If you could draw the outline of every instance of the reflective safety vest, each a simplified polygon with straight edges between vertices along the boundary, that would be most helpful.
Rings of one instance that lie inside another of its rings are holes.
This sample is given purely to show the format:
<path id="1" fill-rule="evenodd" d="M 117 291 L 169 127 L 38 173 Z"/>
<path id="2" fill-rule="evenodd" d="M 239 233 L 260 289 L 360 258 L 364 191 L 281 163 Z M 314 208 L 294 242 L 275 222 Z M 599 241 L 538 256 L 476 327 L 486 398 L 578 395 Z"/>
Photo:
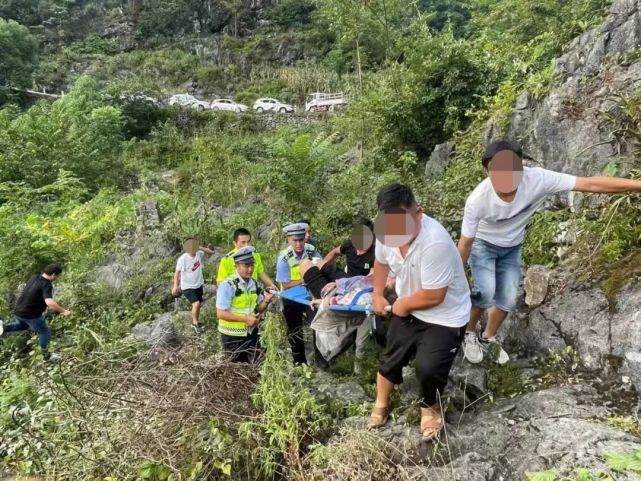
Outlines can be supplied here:
<path id="1" fill-rule="evenodd" d="M 262 288 L 253 280 L 248 289 L 246 283 L 239 278 L 238 276 L 234 275 L 223 282 L 231 284 L 234 289 L 234 296 L 229 311 L 233 314 L 240 316 L 245 316 L 254 315 L 258 303 L 258 299 L 262 292 Z M 218 319 L 218 331 L 222 334 L 239 337 L 245 337 L 248 333 L 248 327 L 245 322 L 237 321 L 229 321 Z"/>
<path id="2" fill-rule="evenodd" d="M 299 260 L 292 247 L 290 246 L 280 252 L 279 258 L 284 258 L 289 267 L 290 273 L 290 281 L 298 281 L 302 278 L 299 264 L 300 260 L 305 259 L 312 260 L 314 255 L 316 252 L 316 248 L 311 244 L 306 243 L 304 252 Z"/>

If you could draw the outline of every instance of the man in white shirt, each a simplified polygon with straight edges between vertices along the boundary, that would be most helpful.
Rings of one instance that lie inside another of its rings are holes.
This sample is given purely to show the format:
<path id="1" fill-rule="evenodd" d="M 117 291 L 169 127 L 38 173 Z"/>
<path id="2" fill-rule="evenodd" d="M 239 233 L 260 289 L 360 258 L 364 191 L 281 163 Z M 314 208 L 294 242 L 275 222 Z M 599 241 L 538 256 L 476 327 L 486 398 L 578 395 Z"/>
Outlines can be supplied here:
<path id="1" fill-rule="evenodd" d="M 387 335 L 387 346 L 381 358 L 377 378 L 377 398 L 368 425 L 374 428 L 385 425 L 389 414 L 388 403 L 395 384 L 403 382 L 402 370 L 415 356 L 417 374 L 423 398 L 421 408 L 421 432 L 424 440 L 430 440 L 437 436 L 443 426 L 440 397 L 447 382 L 449 371 L 463 339 L 470 308 L 469 289 L 462 262 L 454 244 L 447 231 L 435 220 L 423 214 L 410 189 L 402 184 L 393 184 L 382 188 L 377 197 L 379 215 L 375 227 L 377 238 L 375 253 L 373 307 L 375 313 L 384 314 L 388 305 L 383 293 L 390 271 L 396 276 L 396 289 L 398 296 L 392 307 L 392 317 Z"/>
<path id="2" fill-rule="evenodd" d="M 192 327 L 197 334 L 200 334 L 201 330 L 199 323 L 200 308 L 203 301 L 203 289 L 204 281 L 203 272 L 204 254 L 211 255 L 215 252 L 205 247 L 199 246 L 198 241 L 192 238 L 187 238 L 184 242 L 184 252 L 177 261 L 173 283 L 172 294 L 177 297 L 181 292 L 191 304 Z"/>
<path id="3" fill-rule="evenodd" d="M 500 365 L 509 362 L 509 356 L 496 339 L 496 335 L 503 321 L 516 305 L 520 280 L 521 248 L 527 224 L 530 218 L 541 206 L 547 196 L 558 192 L 573 191 L 603 193 L 618 193 L 630 191 L 641 191 L 641 181 L 607 177 L 577 177 L 540 168 L 522 167 L 523 152 L 520 146 L 509 141 L 499 140 L 488 145 L 482 160 L 483 165 L 489 176 L 475 188 L 466 201 L 458 250 L 464 263 L 469 262 L 474 282 L 471 296 L 473 305 L 463 346 L 465 357 L 471 363 L 482 362 L 484 352 L 488 352 Z M 478 321 L 487 309 L 488 321 L 485 330 L 480 336 L 475 333 Z"/>

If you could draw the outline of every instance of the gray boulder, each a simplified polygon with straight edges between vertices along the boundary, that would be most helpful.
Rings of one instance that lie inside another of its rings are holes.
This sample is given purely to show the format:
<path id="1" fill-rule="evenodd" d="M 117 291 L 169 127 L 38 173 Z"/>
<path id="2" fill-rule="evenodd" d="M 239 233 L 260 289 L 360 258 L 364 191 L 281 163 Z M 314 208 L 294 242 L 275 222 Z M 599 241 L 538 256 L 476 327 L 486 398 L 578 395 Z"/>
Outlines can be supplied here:
<path id="1" fill-rule="evenodd" d="M 325 402 L 339 402 L 343 404 L 359 404 L 371 400 L 362 387 L 357 383 L 352 381 L 346 382 L 337 382 L 335 378 L 329 374 L 322 372 L 318 372 L 316 376 L 316 383 L 313 390 L 314 395 Z"/>
<path id="2" fill-rule="evenodd" d="M 641 440 L 631 435 L 613 428 L 598 420 L 612 414 L 603 406 L 596 389 L 583 385 L 558 387 L 526 394 L 514 399 L 502 400 L 479 411 L 452 414 L 447 417 L 446 429 L 441 434 L 440 443 L 421 443 L 417 423 L 407 424 L 403 417 L 391 422 L 375 433 L 386 442 L 388 456 L 406 476 L 402 478 L 418 481 L 462 481 L 477 480 L 481 481 L 516 480 L 525 479 L 525 472 L 542 471 L 553 468 L 561 471 L 584 467 L 595 471 L 607 469 L 603 454 L 610 452 L 626 453 L 641 449 Z M 364 429 L 364 418 L 352 418 L 345 421 L 346 428 L 356 430 Z M 637 478 L 621 473 L 617 479 L 628 480 Z"/>
<path id="3" fill-rule="evenodd" d="M 173 347 L 178 346 L 180 342 L 174 323 L 172 313 L 165 313 L 156 317 L 150 325 L 144 324 L 138 324 L 132 328 L 132 334 L 135 340 L 153 349 L 160 348 Z"/>
<path id="4" fill-rule="evenodd" d="M 122 264 L 114 263 L 100 267 L 96 271 L 94 277 L 96 282 L 106 284 L 116 289 L 120 289 L 131 274 L 131 268 Z"/>
<path id="5" fill-rule="evenodd" d="M 543 266 L 532 266 L 527 270 L 524 281 L 524 289 L 526 294 L 525 299 L 526 304 L 531 307 L 535 307 L 543 303 L 547 294 L 551 270 Z"/>
<path id="6" fill-rule="evenodd" d="M 161 224 L 160 208 L 158 203 L 154 201 L 147 202 L 143 202 L 136 204 L 135 211 L 138 227 L 144 230 L 152 230 L 158 228 Z"/>
<path id="7" fill-rule="evenodd" d="M 425 176 L 436 176 L 442 173 L 450 163 L 454 149 L 454 142 L 446 142 L 448 143 L 439 144 L 435 146 L 425 167 Z"/>

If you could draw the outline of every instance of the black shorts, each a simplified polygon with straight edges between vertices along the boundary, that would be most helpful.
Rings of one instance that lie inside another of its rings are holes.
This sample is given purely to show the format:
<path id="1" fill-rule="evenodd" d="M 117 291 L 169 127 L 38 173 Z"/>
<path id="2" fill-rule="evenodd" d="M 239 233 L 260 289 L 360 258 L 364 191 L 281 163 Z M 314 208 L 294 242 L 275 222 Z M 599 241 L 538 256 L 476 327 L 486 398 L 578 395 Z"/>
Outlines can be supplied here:
<path id="1" fill-rule="evenodd" d="M 447 383 L 448 375 L 465 334 L 466 326 L 456 327 L 450 327 L 424 322 L 411 316 L 404 318 L 393 315 L 387 332 L 386 347 L 384 352 L 380 359 L 379 373 L 395 385 L 403 382 L 402 370 L 414 357 L 416 362 L 416 370 L 423 397 L 423 406 L 430 406 L 437 402 Z"/>
<path id="2" fill-rule="evenodd" d="M 316 265 L 312 267 L 304 274 L 303 279 L 305 285 L 312 294 L 314 298 L 320 299 L 322 290 L 326 285 L 338 279 L 347 277 L 346 273 L 340 270 L 333 263 L 325 263 L 320 270 Z"/>
<path id="3" fill-rule="evenodd" d="M 181 292 L 187 300 L 191 303 L 199 302 L 203 303 L 203 286 L 195 289 L 186 289 Z"/>

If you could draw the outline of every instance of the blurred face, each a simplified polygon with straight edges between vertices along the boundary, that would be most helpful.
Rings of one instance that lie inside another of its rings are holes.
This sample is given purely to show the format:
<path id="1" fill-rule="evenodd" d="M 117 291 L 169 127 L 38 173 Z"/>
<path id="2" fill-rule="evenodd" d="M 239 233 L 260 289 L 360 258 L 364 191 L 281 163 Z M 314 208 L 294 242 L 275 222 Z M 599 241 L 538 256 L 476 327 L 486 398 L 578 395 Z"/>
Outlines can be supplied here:
<path id="1" fill-rule="evenodd" d="M 239 249 L 247 246 L 250 245 L 251 241 L 251 236 L 249 235 L 241 235 L 239 236 L 238 236 L 237 240 L 233 242 L 235 247 Z"/>
<path id="2" fill-rule="evenodd" d="M 308 241 L 311 239 L 312 235 L 312 231 L 311 227 L 308 227 L 306 231 L 305 238 L 305 239 L 303 240 Z"/>
<path id="3" fill-rule="evenodd" d="M 294 237 L 290 236 L 288 238 L 288 242 L 289 244 L 297 254 L 299 254 L 303 252 L 305 247 L 305 242 L 307 241 L 303 238 L 304 239 L 294 239 Z"/>
<path id="4" fill-rule="evenodd" d="M 516 192 L 523 177 L 523 170 L 522 159 L 512 151 L 508 150 L 504 150 L 497 153 L 488 164 L 488 170 L 491 183 L 493 188 L 497 194 L 511 194 Z"/>
<path id="5" fill-rule="evenodd" d="M 194 256 L 197 250 L 198 250 L 199 244 L 198 240 L 194 239 L 188 239 L 183 243 L 183 247 L 184 251 L 185 252 L 192 256 Z"/>
<path id="6" fill-rule="evenodd" d="M 364 225 L 356 225 L 352 230 L 351 234 L 350 239 L 353 245 L 357 251 L 367 251 L 372 245 L 374 241 L 374 234 L 368 226 Z"/>
<path id="7" fill-rule="evenodd" d="M 246 264 L 239 263 L 237 264 L 236 265 L 236 269 L 239 276 L 245 280 L 249 280 L 252 276 L 254 268 L 254 264 L 250 263 Z"/>
<path id="8" fill-rule="evenodd" d="M 421 207 L 417 206 L 413 206 L 405 208 L 394 209 L 387 211 L 380 211 L 375 220 L 374 225 L 374 232 L 377 239 L 386 246 L 397 248 L 411 243 L 420 231 L 421 219 L 423 212 Z"/>

